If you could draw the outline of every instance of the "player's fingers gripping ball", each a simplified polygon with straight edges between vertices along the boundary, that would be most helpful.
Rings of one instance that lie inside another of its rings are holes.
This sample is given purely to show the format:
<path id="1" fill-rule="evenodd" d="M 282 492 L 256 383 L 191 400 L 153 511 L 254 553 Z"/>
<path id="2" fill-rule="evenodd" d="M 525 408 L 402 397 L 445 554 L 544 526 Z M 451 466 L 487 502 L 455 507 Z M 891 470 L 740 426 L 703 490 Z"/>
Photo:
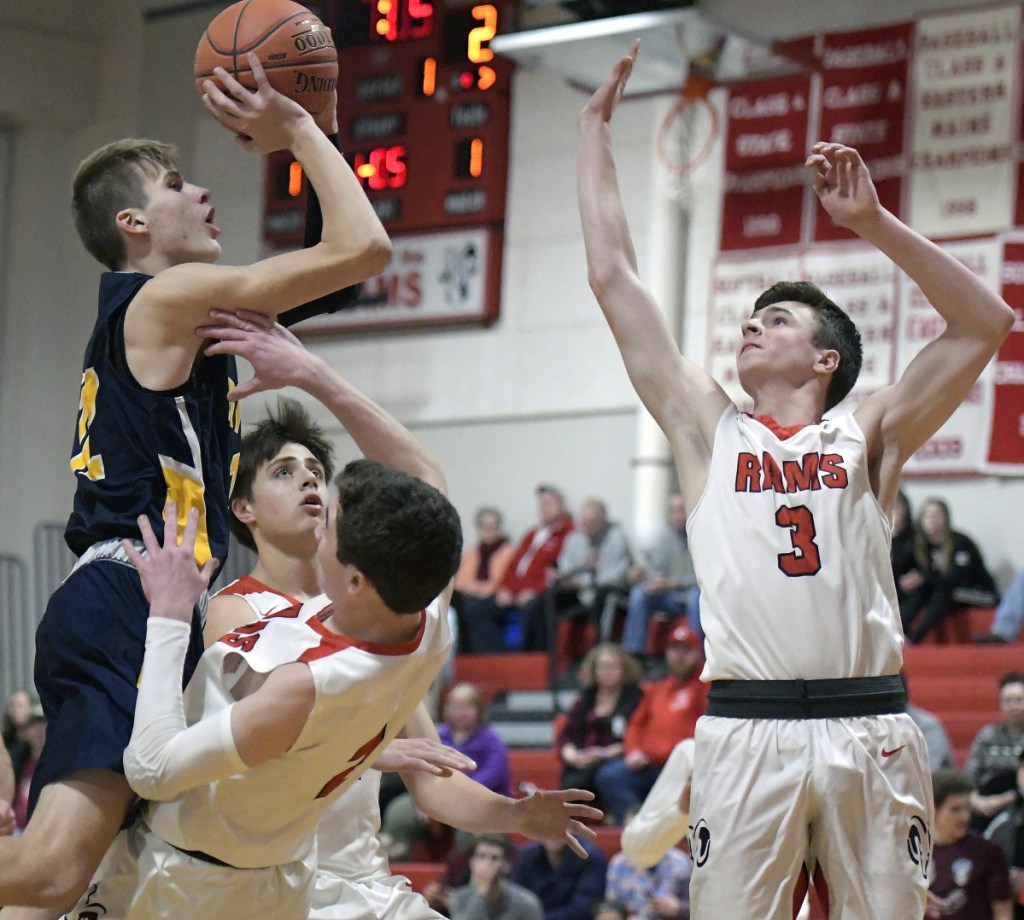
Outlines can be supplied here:
<path id="1" fill-rule="evenodd" d="M 222 67 L 243 86 L 255 91 L 257 85 L 246 56 L 249 51 L 257 54 L 272 88 L 291 98 L 316 117 L 331 106 L 337 78 L 337 55 L 330 29 L 306 8 L 290 0 L 240 0 L 215 17 L 199 41 L 194 62 L 194 74 L 198 93 L 204 94 L 204 80 L 218 81 L 213 68 Z"/>

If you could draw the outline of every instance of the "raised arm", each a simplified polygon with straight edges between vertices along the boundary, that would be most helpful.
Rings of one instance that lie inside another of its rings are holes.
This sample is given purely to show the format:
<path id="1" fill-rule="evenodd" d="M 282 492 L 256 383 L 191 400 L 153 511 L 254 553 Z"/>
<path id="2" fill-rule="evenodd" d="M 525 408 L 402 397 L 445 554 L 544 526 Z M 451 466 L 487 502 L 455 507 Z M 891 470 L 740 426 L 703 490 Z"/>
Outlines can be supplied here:
<path id="1" fill-rule="evenodd" d="M 346 381 L 319 357 L 312 354 L 289 331 L 260 315 L 242 311 L 235 315 L 213 310 L 213 323 L 197 330 L 201 336 L 219 340 L 205 350 L 206 355 L 228 353 L 244 357 L 253 365 L 255 377 L 233 389 L 230 399 L 240 399 L 253 393 L 289 385 L 304 390 L 327 407 L 343 426 L 364 455 L 426 482 L 446 494 L 446 481 L 440 466 L 419 441 L 396 419 Z"/>
<path id="2" fill-rule="evenodd" d="M 605 84 L 596 91 L 579 116 L 577 165 L 578 195 L 588 269 L 588 280 L 610 327 L 638 396 L 672 443 L 681 467 L 692 469 L 695 462 L 705 469 L 716 424 L 730 400 L 712 378 L 702 369 L 682 357 L 662 313 L 638 273 L 636 257 L 620 196 L 612 147 L 610 123 L 631 71 L 638 47 L 635 43 L 631 54 L 619 60 Z M 690 488 L 687 498 L 690 508 L 696 497 Z"/>
<path id="3" fill-rule="evenodd" d="M 902 464 L 942 426 L 965 397 L 1012 327 L 1014 317 L 1011 308 L 962 263 L 906 225 L 881 206 L 868 171 L 857 151 L 839 144 L 815 144 L 806 165 L 815 170 L 814 188 L 824 208 L 838 225 L 848 227 L 887 256 L 915 282 L 946 324 L 945 330 L 918 353 L 897 383 L 870 396 L 855 412 L 868 440 L 879 495 L 887 505 L 895 495 Z"/>
<path id="4" fill-rule="evenodd" d="M 161 547 L 145 515 L 138 521 L 146 550 L 145 557 L 127 540 L 124 548 L 139 572 L 150 607 L 144 659 L 131 740 L 124 754 L 125 775 L 133 790 L 143 798 L 158 801 L 171 799 L 183 791 L 245 771 L 289 750 L 300 734 L 316 697 L 312 677 L 305 664 L 291 664 L 275 669 L 256 691 L 214 715 L 187 726 L 184 718 L 181 683 L 193 607 L 206 586 L 217 561 L 211 560 L 200 570 L 194 562 L 194 544 L 198 526 L 198 512 L 190 510 L 180 546 L 169 531 Z M 166 511 L 168 519 L 174 518 L 177 509 L 169 502 Z"/>
<path id="5" fill-rule="evenodd" d="M 224 90 L 207 80 L 204 103 L 215 119 L 242 137 L 242 146 L 263 154 L 287 148 L 301 164 L 319 199 L 324 222 L 318 244 L 240 267 L 190 263 L 168 267 L 147 284 L 135 313 L 145 316 L 155 313 L 148 321 L 164 327 L 166 339 L 189 340 L 210 309 L 245 309 L 273 315 L 351 286 L 381 272 L 391 258 L 389 238 L 343 156 L 304 109 L 271 87 L 255 54 L 248 57 L 259 89 L 254 92 L 246 89 L 219 67 L 215 73 Z"/>

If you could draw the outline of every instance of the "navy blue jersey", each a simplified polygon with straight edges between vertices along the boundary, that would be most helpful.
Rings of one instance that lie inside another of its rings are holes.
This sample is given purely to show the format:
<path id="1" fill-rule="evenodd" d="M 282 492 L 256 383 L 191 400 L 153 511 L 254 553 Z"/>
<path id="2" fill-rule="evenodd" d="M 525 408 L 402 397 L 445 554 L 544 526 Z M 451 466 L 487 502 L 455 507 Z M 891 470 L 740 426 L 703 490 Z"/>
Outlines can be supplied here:
<path id="1" fill-rule="evenodd" d="M 76 556 L 98 541 L 119 537 L 139 538 L 137 516 L 147 514 L 159 539 L 163 537 L 163 508 L 169 498 L 177 503 L 180 530 L 191 507 L 199 508 L 200 524 L 195 556 L 200 564 L 214 556 L 223 562 L 227 555 L 229 498 L 238 461 L 241 425 L 239 407 L 226 399 L 237 378 L 234 356 L 198 357 L 190 380 L 175 390 L 156 392 L 139 386 L 127 367 L 122 326 L 129 303 L 151 276 L 137 273 L 109 272 L 101 277 L 98 318 L 85 354 L 80 403 L 70 466 L 78 481 L 73 508 L 64 536 Z"/>

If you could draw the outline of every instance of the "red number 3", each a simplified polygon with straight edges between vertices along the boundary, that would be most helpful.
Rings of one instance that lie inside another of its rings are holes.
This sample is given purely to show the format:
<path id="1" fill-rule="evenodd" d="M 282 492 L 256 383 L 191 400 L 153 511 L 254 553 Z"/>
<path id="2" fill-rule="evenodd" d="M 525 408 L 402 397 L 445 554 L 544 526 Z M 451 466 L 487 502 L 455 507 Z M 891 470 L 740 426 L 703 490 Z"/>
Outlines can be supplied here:
<path id="1" fill-rule="evenodd" d="M 810 576 L 815 574 L 822 568 L 818 546 L 814 542 L 816 531 L 812 513 L 805 505 L 791 507 L 781 507 L 776 511 L 775 520 L 777 525 L 790 530 L 793 552 L 778 554 L 778 566 L 783 573 L 790 577 Z"/>

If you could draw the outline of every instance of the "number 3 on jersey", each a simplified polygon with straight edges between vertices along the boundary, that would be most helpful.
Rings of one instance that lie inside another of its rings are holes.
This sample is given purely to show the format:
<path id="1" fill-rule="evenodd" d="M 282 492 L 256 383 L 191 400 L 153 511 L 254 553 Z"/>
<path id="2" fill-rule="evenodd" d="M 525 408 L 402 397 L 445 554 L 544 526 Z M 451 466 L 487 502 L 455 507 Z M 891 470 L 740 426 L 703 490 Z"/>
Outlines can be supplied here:
<path id="1" fill-rule="evenodd" d="M 790 530 L 793 552 L 778 554 L 778 568 L 789 577 L 796 577 L 814 575 L 822 568 L 818 546 L 814 541 L 816 530 L 812 513 L 806 506 L 780 507 L 774 516 L 777 526 Z"/>

